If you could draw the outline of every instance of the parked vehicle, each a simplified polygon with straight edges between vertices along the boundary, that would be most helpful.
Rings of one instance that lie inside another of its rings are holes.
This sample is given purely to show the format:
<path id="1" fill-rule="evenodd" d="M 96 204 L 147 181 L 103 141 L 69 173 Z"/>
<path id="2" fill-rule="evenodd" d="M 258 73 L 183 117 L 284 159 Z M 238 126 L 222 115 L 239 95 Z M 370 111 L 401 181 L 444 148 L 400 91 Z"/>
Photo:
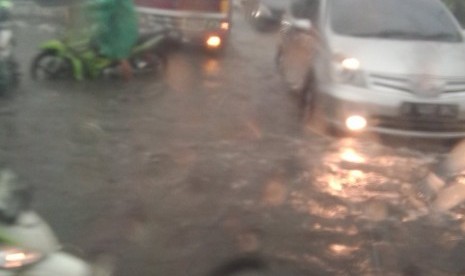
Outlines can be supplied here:
<path id="1" fill-rule="evenodd" d="M 443 137 L 465 137 L 465 42 L 459 24 L 441 1 L 430 0 L 295 0 L 284 23 L 282 35 L 278 48 L 276 60 L 284 78 L 294 91 L 299 92 L 307 107 L 327 125 L 354 132 L 369 131 L 394 135 L 438 138 Z"/>
<path id="2" fill-rule="evenodd" d="M 105 57 L 98 54 L 98 50 L 93 47 L 91 41 L 91 35 L 83 35 L 82 39 L 71 38 L 66 36 L 60 39 L 53 39 L 44 43 L 40 48 L 41 50 L 33 61 L 30 69 L 32 78 L 36 80 L 42 80 L 69 79 L 82 80 L 87 78 L 94 79 L 100 77 L 111 77 L 119 75 L 119 62 Z M 151 72 L 159 73 L 163 69 L 166 62 L 164 52 L 165 43 L 174 35 L 170 31 L 164 30 L 142 36 L 132 51 L 129 61 L 135 74 Z"/>
<path id="3" fill-rule="evenodd" d="M 183 0 L 179 1 L 171 0 L 136 0 L 137 10 L 139 15 L 142 32 L 148 32 L 152 31 L 160 26 L 180 32 L 180 40 L 185 43 L 191 43 L 195 45 L 199 45 L 210 51 L 215 51 L 223 49 L 227 44 L 230 33 L 232 22 L 232 5 L 231 0 Z"/>
<path id="4" fill-rule="evenodd" d="M 250 0 L 248 9 L 245 10 L 246 14 L 246 17 L 254 28 L 260 32 L 276 30 L 280 27 L 281 23 L 285 10 L 285 9 L 282 3 L 286 3 L 286 0 L 281 0 L 278 4 L 276 1 L 264 0 L 256 0 L 251 2 Z"/>
<path id="5" fill-rule="evenodd" d="M 92 275 L 91 268 L 84 261 L 62 251 L 56 237 L 50 227 L 29 207 L 31 198 L 30 191 L 27 187 L 18 185 L 13 174 L 9 171 L 0 171 L 0 184 L 1 188 L 0 197 L 0 276 L 35 276 L 50 275 L 73 276 L 88 276 Z"/>

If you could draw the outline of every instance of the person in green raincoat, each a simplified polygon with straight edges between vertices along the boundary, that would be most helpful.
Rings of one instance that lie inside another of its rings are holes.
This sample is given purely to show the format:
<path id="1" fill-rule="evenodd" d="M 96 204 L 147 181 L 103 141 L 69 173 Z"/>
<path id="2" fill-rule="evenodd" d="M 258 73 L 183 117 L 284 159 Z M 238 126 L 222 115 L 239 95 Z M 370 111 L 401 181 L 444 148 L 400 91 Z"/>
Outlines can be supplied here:
<path id="1" fill-rule="evenodd" d="M 94 38 L 94 41 L 98 47 L 99 53 L 107 58 L 120 61 L 123 74 L 126 78 L 130 78 L 132 74 L 130 66 L 127 59 L 130 55 L 132 50 L 138 39 L 138 22 L 133 0 L 96 0 L 91 3 L 91 7 L 95 8 L 95 17 L 97 25 L 97 32 Z"/>
<path id="2" fill-rule="evenodd" d="M 11 10 L 13 6 L 12 2 L 9 0 L 0 0 L 0 10 L 1 16 L 0 20 L 4 21 L 9 19 L 9 16 L 11 12 Z"/>
<path id="3" fill-rule="evenodd" d="M 12 2 L 9 0 L 0 0 L 0 8 L 5 9 L 11 9 L 12 7 Z"/>

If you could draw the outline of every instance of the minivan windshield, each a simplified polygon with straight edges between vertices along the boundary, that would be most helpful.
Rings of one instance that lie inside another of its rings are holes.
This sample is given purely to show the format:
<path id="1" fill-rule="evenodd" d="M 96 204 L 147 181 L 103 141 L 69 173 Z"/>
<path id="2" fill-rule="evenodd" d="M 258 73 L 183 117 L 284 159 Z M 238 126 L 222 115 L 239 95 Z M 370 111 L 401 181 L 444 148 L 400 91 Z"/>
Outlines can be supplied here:
<path id="1" fill-rule="evenodd" d="M 376 37 L 388 39 L 422 40 L 433 41 L 437 41 L 458 42 L 462 41 L 462 37 L 457 27 L 452 18 L 440 1 L 432 0 L 337 0 L 332 2 L 330 9 L 330 22 L 333 29 L 337 34 L 358 37 Z"/>

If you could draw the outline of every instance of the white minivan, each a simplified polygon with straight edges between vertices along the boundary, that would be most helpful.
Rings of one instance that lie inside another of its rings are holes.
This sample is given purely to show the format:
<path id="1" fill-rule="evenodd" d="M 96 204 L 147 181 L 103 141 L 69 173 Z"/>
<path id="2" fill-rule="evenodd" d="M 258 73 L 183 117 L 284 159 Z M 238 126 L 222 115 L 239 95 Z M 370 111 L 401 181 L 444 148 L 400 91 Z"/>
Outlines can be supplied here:
<path id="1" fill-rule="evenodd" d="M 452 138 L 465 137 L 465 47 L 464 36 L 459 24 L 443 3 L 438 0 L 294 0 L 284 21 L 276 58 L 281 73 L 292 89 L 300 93 L 316 115 L 321 115 L 321 119 L 332 126 L 355 132 L 369 131 L 393 135 L 433 138 Z"/>

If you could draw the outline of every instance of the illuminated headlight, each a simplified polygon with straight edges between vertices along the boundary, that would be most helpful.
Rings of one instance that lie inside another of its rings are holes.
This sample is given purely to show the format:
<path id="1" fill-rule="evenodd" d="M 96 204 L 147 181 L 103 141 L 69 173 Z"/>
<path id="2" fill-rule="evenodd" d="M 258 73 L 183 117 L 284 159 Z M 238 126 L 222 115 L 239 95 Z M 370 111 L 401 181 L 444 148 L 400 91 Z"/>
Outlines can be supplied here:
<path id="1" fill-rule="evenodd" d="M 222 45 L 222 41 L 220 37 L 215 35 L 211 36 L 209 36 L 206 41 L 206 44 L 208 48 L 218 48 Z"/>
<path id="2" fill-rule="evenodd" d="M 335 63 L 335 80 L 341 83 L 348 84 L 365 88 L 366 84 L 363 72 L 361 69 L 361 64 L 359 60 L 355 58 L 336 58 Z"/>
<path id="3" fill-rule="evenodd" d="M 229 30 L 230 26 L 231 25 L 227 22 L 221 22 L 220 28 L 224 30 Z"/>
<path id="4" fill-rule="evenodd" d="M 359 70 L 360 68 L 360 61 L 354 58 L 346 58 L 341 61 L 342 68 L 347 69 L 345 70 L 350 70 L 354 71 L 355 70 Z"/>
<path id="5" fill-rule="evenodd" d="M 0 247 L 0 269 L 15 269 L 34 264 L 41 260 L 44 256 L 40 253 L 35 251 L 14 247 Z"/>
<path id="6" fill-rule="evenodd" d="M 230 23 L 226 21 L 210 20 L 207 24 L 208 29 L 212 29 L 217 30 L 217 29 L 226 30 L 226 31 L 230 29 Z"/>
<path id="7" fill-rule="evenodd" d="M 354 115 L 348 117 L 345 122 L 347 129 L 349 129 L 351 131 L 358 132 L 364 130 L 367 126 L 367 121 L 365 117 L 358 115 Z"/>

